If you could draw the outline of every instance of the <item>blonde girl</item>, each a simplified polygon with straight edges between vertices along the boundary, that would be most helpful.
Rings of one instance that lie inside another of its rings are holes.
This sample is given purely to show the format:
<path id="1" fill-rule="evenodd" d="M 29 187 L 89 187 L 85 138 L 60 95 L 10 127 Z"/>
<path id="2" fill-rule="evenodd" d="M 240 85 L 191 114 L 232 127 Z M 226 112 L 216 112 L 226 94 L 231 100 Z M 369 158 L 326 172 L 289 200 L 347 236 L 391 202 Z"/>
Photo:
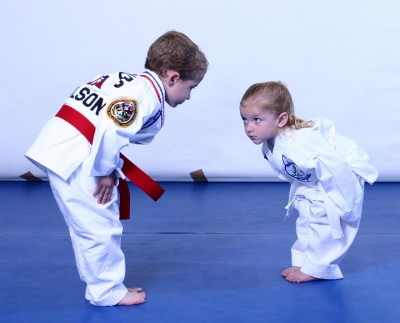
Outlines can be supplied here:
<path id="1" fill-rule="evenodd" d="M 291 258 L 292 266 L 283 270 L 281 274 L 287 280 L 293 282 L 306 282 L 318 279 L 339 279 L 343 278 L 339 265 L 355 238 L 360 224 L 365 181 L 371 184 L 377 179 L 378 171 L 370 164 L 368 155 L 352 140 L 336 133 L 334 125 L 329 119 L 321 118 L 305 121 L 295 116 L 293 100 L 287 87 L 281 82 L 265 82 L 251 85 L 245 93 L 240 103 L 240 112 L 247 136 L 257 145 L 262 144 L 262 151 L 264 156 L 280 178 L 291 183 L 288 205 L 286 207 L 288 216 L 294 208 L 298 213 L 296 224 L 297 239 L 291 249 Z"/>

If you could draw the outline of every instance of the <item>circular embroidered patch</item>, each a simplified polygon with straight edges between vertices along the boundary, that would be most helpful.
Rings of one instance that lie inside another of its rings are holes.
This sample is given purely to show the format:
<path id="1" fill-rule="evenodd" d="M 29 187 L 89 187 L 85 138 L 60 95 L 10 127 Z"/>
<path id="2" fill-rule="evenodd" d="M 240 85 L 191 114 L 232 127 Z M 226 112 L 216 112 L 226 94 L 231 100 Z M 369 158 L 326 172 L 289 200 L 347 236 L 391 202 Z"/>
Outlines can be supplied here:
<path id="1" fill-rule="evenodd" d="M 123 127 L 127 127 L 132 124 L 135 119 L 137 115 L 137 100 L 130 98 L 124 99 L 119 99 L 112 102 L 108 105 L 107 109 L 107 113 L 109 117 L 113 120 L 116 125 Z"/>
<path id="2" fill-rule="evenodd" d="M 286 173 L 301 182 L 309 182 L 310 180 L 311 174 L 308 174 L 302 171 L 295 163 L 291 161 L 284 155 L 282 155 L 282 160 L 284 164 Z"/>

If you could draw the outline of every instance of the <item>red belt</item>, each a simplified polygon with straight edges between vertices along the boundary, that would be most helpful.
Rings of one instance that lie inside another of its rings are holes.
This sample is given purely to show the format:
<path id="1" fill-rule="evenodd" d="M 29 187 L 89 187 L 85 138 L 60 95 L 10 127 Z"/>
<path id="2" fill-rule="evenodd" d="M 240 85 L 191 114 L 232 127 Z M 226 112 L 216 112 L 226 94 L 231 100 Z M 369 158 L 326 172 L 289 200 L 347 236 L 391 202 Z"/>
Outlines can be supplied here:
<path id="1" fill-rule="evenodd" d="M 130 180 L 154 200 L 155 202 L 161 197 L 164 192 L 164 189 L 133 163 L 122 154 L 119 155 L 124 161 L 122 171 L 126 176 Z M 83 134 L 90 143 L 91 143 L 92 145 L 95 131 L 95 126 L 84 116 L 76 110 L 67 105 L 63 105 L 59 112 L 55 115 L 58 117 L 68 122 Z M 120 195 L 120 219 L 130 219 L 130 192 L 126 180 L 119 179 L 119 185 L 118 187 Z"/>

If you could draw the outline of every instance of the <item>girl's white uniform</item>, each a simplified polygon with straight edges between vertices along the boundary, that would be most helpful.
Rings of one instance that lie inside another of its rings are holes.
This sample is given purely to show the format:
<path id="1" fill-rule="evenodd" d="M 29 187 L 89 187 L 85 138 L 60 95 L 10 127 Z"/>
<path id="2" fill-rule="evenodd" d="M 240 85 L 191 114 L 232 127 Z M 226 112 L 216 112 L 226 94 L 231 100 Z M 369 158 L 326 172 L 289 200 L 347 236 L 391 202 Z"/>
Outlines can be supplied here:
<path id="1" fill-rule="evenodd" d="M 104 205 L 98 204 L 93 194 L 96 187 L 96 176 L 106 176 L 117 170 L 119 177 L 125 177 L 121 170 L 123 162 L 119 155 L 121 149 L 131 143 L 143 144 L 150 142 L 162 127 L 164 120 L 165 91 L 160 80 L 156 74 L 150 71 L 146 71 L 140 75 L 135 75 L 121 72 L 102 76 L 77 88 L 65 103 L 87 118 L 96 128 L 92 146 L 79 131 L 65 120 L 55 117 L 47 123 L 32 146 L 26 154 L 27 158 L 47 173 L 53 194 L 68 225 L 80 278 L 87 284 L 85 297 L 94 305 L 103 306 L 111 306 L 117 304 L 125 297 L 127 290 L 123 283 L 125 275 L 125 257 L 120 247 L 122 232 L 122 227 L 119 217 L 119 200 L 118 191 L 115 185 L 111 201 Z"/>
<path id="2" fill-rule="evenodd" d="M 264 156 L 276 172 L 278 177 L 291 183 L 287 215 L 294 207 L 299 213 L 296 223 L 297 240 L 292 247 L 292 265 L 300 267 L 302 272 L 311 276 L 322 279 L 337 279 L 344 278 L 338 265 L 351 245 L 358 231 L 362 210 L 365 180 L 371 184 L 377 179 L 378 175 L 376 168 L 369 163 L 369 156 L 352 140 L 336 133 L 333 123 L 329 119 L 322 118 L 314 120 L 314 127 L 297 130 L 287 128 L 277 136 L 272 153 L 268 147 L 268 143 L 264 143 L 262 149 Z"/>

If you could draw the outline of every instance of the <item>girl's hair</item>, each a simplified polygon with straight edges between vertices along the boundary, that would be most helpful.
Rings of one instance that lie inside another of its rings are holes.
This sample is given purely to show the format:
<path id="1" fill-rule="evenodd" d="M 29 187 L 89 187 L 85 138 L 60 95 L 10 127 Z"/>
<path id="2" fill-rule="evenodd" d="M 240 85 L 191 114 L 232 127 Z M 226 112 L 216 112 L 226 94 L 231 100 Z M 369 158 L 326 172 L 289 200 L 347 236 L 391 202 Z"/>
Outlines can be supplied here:
<path id="1" fill-rule="evenodd" d="M 240 103 L 241 105 L 250 98 L 259 97 L 261 100 L 261 107 L 274 112 L 278 116 L 285 111 L 288 115 L 288 121 L 285 127 L 291 127 L 298 129 L 312 127 L 314 122 L 310 121 L 305 121 L 295 116 L 293 100 L 287 87 L 281 81 L 275 82 L 271 81 L 269 82 L 257 83 L 250 86 L 243 96 Z"/>
<path id="2" fill-rule="evenodd" d="M 206 72 L 208 67 L 208 62 L 204 54 L 192 40 L 184 34 L 176 31 L 169 31 L 162 35 L 150 46 L 145 63 L 145 68 L 146 68 L 155 72 L 161 76 L 165 76 L 168 70 L 173 70 L 178 72 L 182 80 L 192 79 L 198 71 Z"/>

